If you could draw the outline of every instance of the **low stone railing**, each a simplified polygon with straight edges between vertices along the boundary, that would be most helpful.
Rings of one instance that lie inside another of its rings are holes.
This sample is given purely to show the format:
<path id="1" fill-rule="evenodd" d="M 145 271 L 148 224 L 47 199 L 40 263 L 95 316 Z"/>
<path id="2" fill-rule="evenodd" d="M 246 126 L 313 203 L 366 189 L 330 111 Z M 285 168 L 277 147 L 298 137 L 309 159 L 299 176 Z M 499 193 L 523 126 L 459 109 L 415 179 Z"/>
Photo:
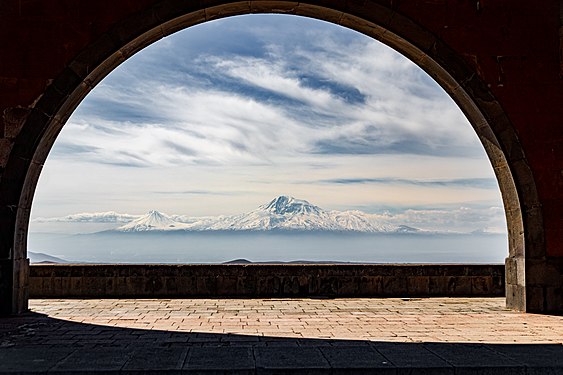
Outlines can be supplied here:
<path id="1" fill-rule="evenodd" d="M 58 265 L 31 265 L 30 270 L 30 280 L 29 293 L 31 298 L 105 298 L 128 297 L 136 298 L 159 297 L 303 297 L 309 296 L 334 297 L 369 296 L 396 297 L 449 296 L 503 296 L 505 291 L 504 284 L 504 265 L 498 265 L 380 264 L 376 265 L 350 264 L 319 265 L 313 264 L 300 265 L 296 264 L 263 264 L 175 265 L 153 264 L 131 265 L 121 264 L 85 265 L 80 264 Z"/>

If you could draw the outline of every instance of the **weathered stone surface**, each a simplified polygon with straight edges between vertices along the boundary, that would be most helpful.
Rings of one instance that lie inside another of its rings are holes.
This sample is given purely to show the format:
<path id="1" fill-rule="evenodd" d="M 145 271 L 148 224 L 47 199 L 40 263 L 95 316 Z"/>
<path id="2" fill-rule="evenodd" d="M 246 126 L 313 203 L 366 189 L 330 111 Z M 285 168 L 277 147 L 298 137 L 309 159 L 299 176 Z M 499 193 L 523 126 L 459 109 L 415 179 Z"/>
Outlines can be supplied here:
<path id="1" fill-rule="evenodd" d="M 184 369 L 194 371 L 232 371 L 238 374 L 253 374 L 255 369 L 254 356 L 251 347 L 195 347 L 190 349 L 188 356 L 183 367 Z"/>
<path id="2" fill-rule="evenodd" d="M 374 343 L 374 347 L 388 360 L 397 368 L 397 374 L 409 374 L 413 373 L 422 374 L 454 375 L 455 371 L 454 367 L 441 357 L 433 353 L 423 345 L 414 346 L 403 343 L 380 343 Z"/>
<path id="3" fill-rule="evenodd" d="M 181 370 L 186 359 L 188 351 L 188 347 L 184 346 L 165 347 L 151 346 L 146 347 L 137 347 L 130 355 L 128 360 L 122 368 L 124 372 L 130 371 L 143 372 L 148 372 L 157 370 L 163 372 L 172 373 Z M 167 341 L 166 335 L 162 335 L 163 341 L 168 342 L 173 342 L 171 341 Z"/>
<path id="4" fill-rule="evenodd" d="M 0 373 L 21 373 L 23 368 L 27 373 L 45 373 L 74 351 L 72 347 L 53 348 L 46 346 L 37 348 L 37 347 L 20 348 L 18 347 L 4 348 L 0 349 L 0 362 L 2 365 L 0 369 Z"/>
<path id="5" fill-rule="evenodd" d="M 280 347 L 259 347 L 254 350 L 256 358 L 256 363 L 257 373 L 268 373 L 271 371 L 277 373 L 289 373 L 292 371 L 300 371 L 304 373 L 319 374 L 329 370 L 330 365 L 318 348 Z"/>
<path id="6" fill-rule="evenodd" d="M 14 290 L 13 285 L 13 261 L 10 259 L 0 259 L 0 301 L 3 301 L 0 304 L 0 316 L 10 314 L 12 311 L 12 294 Z"/>
<path id="7" fill-rule="evenodd" d="M 77 371 L 86 373 L 89 372 L 116 372 L 121 369 L 133 354 L 133 348 L 114 348 L 110 347 L 92 348 L 87 347 L 73 351 L 72 353 L 52 367 L 51 372 L 70 372 Z"/>
<path id="8" fill-rule="evenodd" d="M 10 139 L 14 139 L 18 135 L 26 120 L 29 113 L 29 109 L 21 107 L 16 107 L 14 108 L 7 108 L 4 110 L 3 117 L 4 132 L 3 137 Z"/>
<path id="9" fill-rule="evenodd" d="M 333 346 L 321 347 L 320 350 L 329 363 L 331 368 L 339 370 L 362 370 L 368 372 L 376 370 L 378 374 L 396 374 L 395 366 L 385 357 L 370 346 Z"/>
<path id="10" fill-rule="evenodd" d="M 109 297 L 230 296 L 248 297 L 261 296 L 321 296 L 334 297 L 357 296 L 502 296 L 504 292 L 503 265 L 296 265 L 258 265 L 41 265 L 30 266 L 30 289 L 32 297 Z M 457 276 L 448 276 L 449 272 Z"/>
<path id="11" fill-rule="evenodd" d="M 489 374 L 508 374 L 525 375 L 526 370 L 522 363 L 514 359 L 501 356 L 497 353 L 482 345 L 474 344 L 470 344 L 462 346 L 444 346 L 439 344 L 429 343 L 424 346 L 430 351 L 446 361 L 456 369 L 455 374 L 462 374 L 478 373 Z"/>

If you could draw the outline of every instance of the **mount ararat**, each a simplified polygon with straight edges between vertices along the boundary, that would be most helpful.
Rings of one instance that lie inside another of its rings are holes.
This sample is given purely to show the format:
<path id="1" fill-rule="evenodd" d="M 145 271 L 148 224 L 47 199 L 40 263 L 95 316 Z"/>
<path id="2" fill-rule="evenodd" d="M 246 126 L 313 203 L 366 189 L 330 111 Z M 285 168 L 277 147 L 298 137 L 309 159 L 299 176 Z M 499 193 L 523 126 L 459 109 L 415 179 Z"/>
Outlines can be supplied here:
<path id="1" fill-rule="evenodd" d="M 348 232 L 367 233 L 410 233 L 421 232 L 421 230 L 404 225 L 395 225 L 383 222 L 380 217 L 359 211 L 343 211 L 325 210 L 304 200 L 282 195 L 252 211 L 237 215 L 209 217 L 192 217 L 175 215 L 169 216 L 157 211 L 152 211 L 136 219 L 113 230 L 119 232 L 175 231 L 195 231 L 199 232 L 214 231 L 311 231 Z"/>

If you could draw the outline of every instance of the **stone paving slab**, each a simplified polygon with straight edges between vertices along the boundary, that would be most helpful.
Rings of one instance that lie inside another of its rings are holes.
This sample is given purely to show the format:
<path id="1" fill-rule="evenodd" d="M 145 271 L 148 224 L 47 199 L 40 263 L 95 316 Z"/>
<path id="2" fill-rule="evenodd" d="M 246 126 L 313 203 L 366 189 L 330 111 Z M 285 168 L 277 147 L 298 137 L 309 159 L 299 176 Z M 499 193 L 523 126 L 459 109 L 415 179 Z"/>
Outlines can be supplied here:
<path id="1" fill-rule="evenodd" d="M 249 347 L 236 347 L 226 346 L 210 347 L 204 346 L 202 347 L 195 347 L 190 349 L 188 357 L 183 368 L 189 371 L 204 371 L 215 372 L 230 371 L 239 374 L 250 374 L 254 373 L 255 367 L 255 363 L 253 349 Z"/>
<path id="2" fill-rule="evenodd" d="M 395 374 L 395 366 L 384 356 L 371 346 L 329 346 L 318 348 L 328 361 L 332 369 L 351 369 L 368 371 L 371 370 L 377 370 L 378 374 Z"/>
<path id="3" fill-rule="evenodd" d="M 51 369 L 73 352 L 73 349 L 68 347 L 56 348 L 48 347 L 20 347 L 4 348 L 0 349 L 0 371 L 3 373 L 17 373 L 24 370 L 33 373 L 37 373 L 46 372 Z"/>
<path id="4" fill-rule="evenodd" d="M 454 374 L 454 368 L 449 362 L 435 354 L 423 345 L 414 345 L 407 343 L 395 343 L 391 344 L 390 343 L 375 343 L 374 346 L 377 350 L 380 353 L 397 368 L 398 374 L 411 374 L 415 369 L 417 374 Z"/>
<path id="5" fill-rule="evenodd" d="M 185 363 L 189 348 L 186 346 L 174 346 L 170 347 L 162 346 L 157 348 L 151 347 L 139 347 L 128 356 L 128 360 L 122 368 L 124 371 L 135 372 L 141 372 L 147 369 L 156 368 L 164 372 L 171 373 L 181 371 Z"/>
<path id="6" fill-rule="evenodd" d="M 0 374 L 160 374 L 280 374 L 297 373 L 366 374 L 563 374 L 563 317 L 527 314 L 510 311 L 503 307 L 504 299 L 494 298 L 360 299 L 280 299 L 82 300 L 30 300 L 31 312 L 22 316 L 0 318 Z"/>
<path id="7" fill-rule="evenodd" d="M 65 358 L 52 367 L 49 372 L 58 373 L 66 373 L 79 370 L 81 372 L 102 372 L 107 373 L 120 371 L 132 355 L 132 348 L 122 348 L 107 346 L 109 347 L 90 347 L 77 349 Z"/>
<path id="8" fill-rule="evenodd" d="M 258 374 L 267 374 L 274 373 L 279 374 L 299 372 L 310 374 L 323 373 L 330 371 L 331 366 L 318 348 L 309 347 L 305 348 L 301 347 L 263 347 L 255 348 L 256 366 Z"/>

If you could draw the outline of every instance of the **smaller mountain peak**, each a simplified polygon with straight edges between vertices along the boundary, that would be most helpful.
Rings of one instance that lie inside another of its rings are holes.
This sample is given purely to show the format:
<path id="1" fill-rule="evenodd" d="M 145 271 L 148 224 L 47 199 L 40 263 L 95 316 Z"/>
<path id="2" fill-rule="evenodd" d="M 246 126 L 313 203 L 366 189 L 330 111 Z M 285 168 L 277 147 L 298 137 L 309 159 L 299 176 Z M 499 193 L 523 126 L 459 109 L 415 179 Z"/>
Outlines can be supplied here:
<path id="1" fill-rule="evenodd" d="M 129 223 L 117 228 L 117 230 L 126 231 L 132 231 L 161 230 L 165 229 L 174 228 L 182 224 L 175 221 L 171 218 L 166 215 L 155 210 L 151 210 L 145 215 L 138 218 L 134 220 Z"/>

